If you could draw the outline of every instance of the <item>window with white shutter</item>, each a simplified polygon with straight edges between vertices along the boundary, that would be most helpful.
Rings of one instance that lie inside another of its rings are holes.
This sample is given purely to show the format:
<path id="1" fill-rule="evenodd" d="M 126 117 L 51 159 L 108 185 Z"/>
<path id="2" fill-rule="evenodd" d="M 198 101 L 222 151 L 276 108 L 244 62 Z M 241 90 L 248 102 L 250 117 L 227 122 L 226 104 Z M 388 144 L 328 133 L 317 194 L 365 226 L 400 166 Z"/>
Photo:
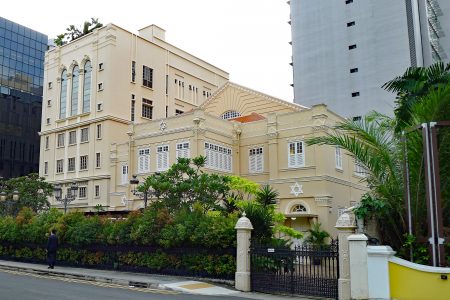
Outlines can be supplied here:
<path id="1" fill-rule="evenodd" d="M 144 148 L 146 149 L 139 149 L 138 152 L 138 173 L 146 173 L 150 172 L 150 149 L 148 148 Z"/>
<path id="2" fill-rule="evenodd" d="M 258 173 L 263 172 L 263 149 L 264 148 L 260 147 L 258 148 L 254 148 L 249 150 L 249 173 Z"/>
<path id="3" fill-rule="evenodd" d="M 205 143 L 205 152 L 206 162 L 205 166 L 211 169 L 228 172 L 232 172 L 232 153 L 231 149 L 221 146 L 209 143 Z"/>
<path id="4" fill-rule="evenodd" d="M 188 142 L 184 142 L 182 143 L 178 143 L 176 146 L 176 158 L 190 158 L 190 143 Z"/>
<path id="5" fill-rule="evenodd" d="M 122 165 L 121 176 L 121 184 L 127 184 L 128 182 L 128 165 Z"/>
<path id="6" fill-rule="evenodd" d="M 169 163 L 169 146 L 167 145 L 157 146 L 157 171 L 164 171 L 168 169 Z"/>
<path id="7" fill-rule="evenodd" d="M 355 167 L 354 174 L 357 176 L 363 177 L 367 176 L 368 171 L 367 170 L 362 162 L 357 159 L 355 159 Z"/>
<path id="8" fill-rule="evenodd" d="M 336 148 L 335 146 L 335 165 L 336 169 L 342 170 L 343 169 L 342 160 L 341 148 L 337 146 Z"/>
<path id="9" fill-rule="evenodd" d="M 305 165 L 305 161 L 304 142 L 302 141 L 296 141 L 298 142 L 294 142 L 288 143 L 288 167 L 304 167 Z"/>

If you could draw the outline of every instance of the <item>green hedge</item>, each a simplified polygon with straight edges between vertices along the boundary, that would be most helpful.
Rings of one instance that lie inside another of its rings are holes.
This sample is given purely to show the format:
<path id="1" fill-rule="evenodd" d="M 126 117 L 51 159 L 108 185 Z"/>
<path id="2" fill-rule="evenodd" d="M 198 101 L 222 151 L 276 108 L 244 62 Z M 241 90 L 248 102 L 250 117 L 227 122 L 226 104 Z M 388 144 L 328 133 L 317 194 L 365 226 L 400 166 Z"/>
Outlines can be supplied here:
<path id="1" fill-rule="evenodd" d="M 189 211 L 181 211 L 174 215 L 169 213 L 163 206 L 153 205 L 142 212 L 138 211 L 130 213 L 126 218 L 116 219 L 106 216 L 86 216 L 79 212 L 64 214 L 54 209 L 36 215 L 30 209 L 23 209 L 16 218 L 8 217 L 0 218 L 0 257 L 5 258 L 41 262 L 45 261 L 45 246 L 50 229 L 56 229 L 61 246 L 57 258 L 61 264 L 126 269 L 147 270 L 165 273 L 196 274 L 221 278 L 231 277 L 235 271 L 235 259 L 233 251 L 228 250 L 235 247 L 236 241 L 234 227 L 238 218 L 237 213 L 211 212 L 204 214 L 200 208 Z M 191 251 L 183 251 L 183 249 L 195 249 Z"/>

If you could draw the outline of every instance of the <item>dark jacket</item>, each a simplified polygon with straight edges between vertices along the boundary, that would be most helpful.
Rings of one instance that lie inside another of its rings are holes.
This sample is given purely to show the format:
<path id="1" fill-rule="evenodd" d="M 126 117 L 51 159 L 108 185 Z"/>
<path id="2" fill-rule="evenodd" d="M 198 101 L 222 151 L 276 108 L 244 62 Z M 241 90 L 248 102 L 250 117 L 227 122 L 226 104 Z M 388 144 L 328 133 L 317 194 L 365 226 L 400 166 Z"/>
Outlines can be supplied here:
<path id="1" fill-rule="evenodd" d="M 48 237 L 47 250 L 49 252 L 56 252 L 58 245 L 58 239 L 56 235 L 50 235 L 49 239 Z"/>

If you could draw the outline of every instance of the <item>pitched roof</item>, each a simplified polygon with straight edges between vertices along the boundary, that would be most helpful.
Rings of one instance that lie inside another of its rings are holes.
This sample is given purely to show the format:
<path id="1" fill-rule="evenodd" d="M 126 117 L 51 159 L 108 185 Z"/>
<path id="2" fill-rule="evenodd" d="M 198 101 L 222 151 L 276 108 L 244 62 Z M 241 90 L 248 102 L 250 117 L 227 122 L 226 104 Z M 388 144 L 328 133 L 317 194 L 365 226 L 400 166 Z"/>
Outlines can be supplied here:
<path id="1" fill-rule="evenodd" d="M 231 119 L 228 120 L 231 121 L 236 121 L 242 123 L 247 123 L 261 120 L 265 119 L 265 117 L 257 113 L 251 113 L 250 115 L 242 116 Z"/>

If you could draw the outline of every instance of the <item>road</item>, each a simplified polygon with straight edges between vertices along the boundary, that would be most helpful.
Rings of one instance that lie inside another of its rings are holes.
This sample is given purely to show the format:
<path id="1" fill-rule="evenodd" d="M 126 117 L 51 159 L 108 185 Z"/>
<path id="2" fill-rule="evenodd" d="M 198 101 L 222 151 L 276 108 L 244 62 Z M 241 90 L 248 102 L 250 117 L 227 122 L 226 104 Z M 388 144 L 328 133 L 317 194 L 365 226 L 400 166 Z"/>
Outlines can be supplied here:
<path id="1" fill-rule="evenodd" d="M 224 296 L 219 297 L 215 296 L 204 296 L 184 294 L 172 291 L 164 290 L 158 290 L 146 288 L 136 288 L 107 283 L 92 282 L 53 276 L 43 275 L 12 271 L 0 270 L 0 300 L 78 300 L 82 299 L 93 300 L 112 300 L 139 299 L 165 300 L 169 299 L 190 300 L 218 299 L 223 300 L 238 300 L 243 298 Z"/>

